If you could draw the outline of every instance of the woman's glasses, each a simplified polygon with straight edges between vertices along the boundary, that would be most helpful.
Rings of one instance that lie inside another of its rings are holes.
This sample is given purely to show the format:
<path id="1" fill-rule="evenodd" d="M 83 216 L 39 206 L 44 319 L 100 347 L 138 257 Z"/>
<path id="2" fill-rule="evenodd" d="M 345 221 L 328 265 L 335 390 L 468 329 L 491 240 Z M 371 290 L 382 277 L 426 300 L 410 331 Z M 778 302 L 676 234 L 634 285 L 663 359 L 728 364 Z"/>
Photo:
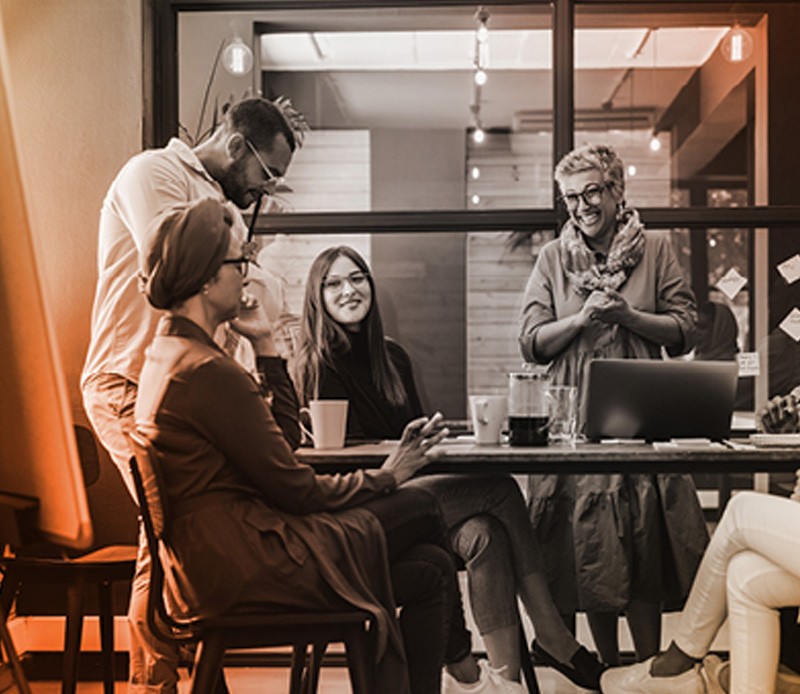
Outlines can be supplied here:
<path id="1" fill-rule="evenodd" d="M 353 271 L 344 277 L 338 276 L 328 276 L 323 280 L 322 285 L 323 289 L 334 292 L 338 292 L 343 290 L 346 281 L 352 288 L 357 290 L 363 287 L 368 281 L 369 273 L 361 271 Z"/>
<path id="2" fill-rule="evenodd" d="M 568 211 L 573 212 L 578 208 L 579 202 L 581 198 L 586 206 L 596 206 L 601 202 L 603 190 L 608 186 L 592 183 L 585 186 L 583 190 L 577 193 L 565 193 L 561 195 L 561 199 Z"/>
<path id="3" fill-rule="evenodd" d="M 250 260 L 245 257 L 241 257 L 237 258 L 229 259 L 224 259 L 221 264 L 230 264 L 234 265 L 242 277 L 246 277 L 248 273 L 249 269 Z"/>

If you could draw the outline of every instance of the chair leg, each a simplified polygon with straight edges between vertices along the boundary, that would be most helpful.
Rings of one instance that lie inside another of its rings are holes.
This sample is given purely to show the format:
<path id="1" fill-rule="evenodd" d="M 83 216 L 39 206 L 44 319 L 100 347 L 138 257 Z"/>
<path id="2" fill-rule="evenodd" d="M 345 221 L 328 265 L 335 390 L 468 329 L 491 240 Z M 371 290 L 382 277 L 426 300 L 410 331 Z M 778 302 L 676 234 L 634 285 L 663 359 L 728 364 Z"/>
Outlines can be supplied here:
<path id="1" fill-rule="evenodd" d="M 101 643 L 102 666 L 104 689 L 104 694 L 114 694 L 115 673 L 114 628 L 114 621 L 112 591 L 112 584 L 108 580 L 99 584 L 99 616 Z"/>
<path id="2" fill-rule="evenodd" d="M 325 641 L 312 643 L 307 667 L 305 673 L 305 680 L 303 690 L 304 694 L 316 694 L 318 686 L 319 673 L 328 643 Z"/>
<path id="3" fill-rule="evenodd" d="M 21 694 L 31 694 L 31 690 L 14 645 L 6 623 L 6 611 L 0 612 L 0 641 L 5 652 L 12 670 L 17 687 Z"/>
<path id="4" fill-rule="evenodd" d="M 520 657 L 521 669 L 525 683 L 530 694 L 541 694 L 533 665 L 529 648 L 523 625 L 520 622 L 519 631 Z"/>
<path id="5" fill-rule="evenodd" d="M 292 651 L 290 673 L 290 694 L 302 694 L 303 680 L 304 672 L 306 667 L 307 653 L 307 648 L 308 644 L 294 644 Z"/>
<path id="6" fill-rule="evenodd" d="M 212 633 L 206 636 L 198 645 L 192 677 L 191 694 L 214 694 L 219 680 L 224 652 L 224 645 L 221 635 Z"/>
<path id="7" fill-rule="evenodd" d="M 374 689 L 374 668 L 373 639 L 372 635 L 367 633 L 360 626 L 347 633 L 345 645 L 348 668 L 353 694 L 370 694 Z"/>
<path id="8" fill-rule="evenodd" d="M 76 688 L 83 622 L 84 596 L 85 585 L 83 579 L 78 579 L 67 587 L 67 606 L 64 657 L 63 665 L 62 694 L 75 694 Z"/>

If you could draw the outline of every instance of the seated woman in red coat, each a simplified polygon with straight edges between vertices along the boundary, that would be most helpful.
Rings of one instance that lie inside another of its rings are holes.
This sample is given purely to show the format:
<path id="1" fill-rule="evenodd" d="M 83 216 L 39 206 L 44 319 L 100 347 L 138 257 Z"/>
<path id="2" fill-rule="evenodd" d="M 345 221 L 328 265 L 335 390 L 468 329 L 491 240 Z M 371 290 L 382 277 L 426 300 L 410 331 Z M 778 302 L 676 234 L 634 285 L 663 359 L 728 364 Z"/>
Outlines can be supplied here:
<path id="1" fill-rule="evenodd" d="M 522 691 L 519 681 L 522 653 L 519 645 L 518 594 L 536 627 L 535 653 L 538 659 L 556 668 L 581 687 L 598 689 L 602 666 L 595 656 L 579 645 L 561 620 L 548 589 L 538 544 L 532 531 L 518 485 L 510 476 L 436 475 L 415 479 L 411 484 L 432 493 L 438 501 L 456 553 L 467 568 L 472 611 L 493 668 L 500 671 L 514 691 Z M 346 398 L 349 402 L 347 433 L 350 438 L 374 439 L 399 438 L 405 426 L 422 412 L 408 355 L 400 345 L 384 336 L 374 283 L 365 260 L 351 247 L 340 246 L 324 250 L 312 263 L 306 286 L 297 363 L 297 384 L 305 401 L 317 398 Z M 444 693 L 459 691 L 457 685 L 446 677 Z"/>
<path id="2" fill-rule="evenodd" d="M 208 199 L 167 213 L 152 230 L 143 262 L 145 293 L 153 307 L 166 310 L 142 370 L 136 406 L 137 428 L 151 440 L 164 474 L 165 492 L 172 511 L 167 582 L 189 612 L 210 615 L 255 603 L 281 610 L 340 610 L 354 607 L 372 612 L 377 622 L 376 691 L 384 693 L 439 694 L 443 663 L 463 682 L 478 681 L 479 669 L 471 654 L 470 634 L 465 628 L 454 568 L 438 509 L 424 493 L 399 487 L 426 462 L 426 452 L 443 438 L 439 417 L 416 419 L 405 428 L 400 444 L 379 470 L 332 476 L 315 474 L 314 469 L 297 461 L 276 419 L 297 420 L 297 403 L 283 361 L 275 357 L 268 324 L 258 302 L 241 305 L 248 263 L 240 242 L 230 232 L 230 216 L 221 203 Z M 230 321 L 253 342 L 268 383 L 260 385 L 214 343 L 211 336 L 222 321 Z M 262 395 L 264 389 L 272 392 L 272 412 Z M 395 601 L 403 607 L 398 624 Z M 501 692 L 505 690 L 489 687 L 480 691 Z"/>

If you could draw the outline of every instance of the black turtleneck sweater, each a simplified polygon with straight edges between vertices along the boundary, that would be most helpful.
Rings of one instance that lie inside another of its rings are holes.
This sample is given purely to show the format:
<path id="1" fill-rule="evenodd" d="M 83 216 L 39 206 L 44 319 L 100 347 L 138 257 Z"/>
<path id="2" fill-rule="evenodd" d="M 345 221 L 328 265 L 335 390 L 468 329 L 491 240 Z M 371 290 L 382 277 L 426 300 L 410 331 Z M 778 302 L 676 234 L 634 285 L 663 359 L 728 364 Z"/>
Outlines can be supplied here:
<path id="1" fill-rule="evenodd" d="M 371 359 L 364 332 L 350 334 L 350 350 L 338 353 L 334 362 L 324 364 L 320 374 L 319 398 L 324 399 L 345 399 L 349 401 L 347 428 L 347 437 L 352 440 L 377 439 L 399 439 L 406 424 L 411 420 L 422 415 L 422 409 L 414 381 L 411 362 L 405 350 L 390 338 L 385 338 L 389 358 L 397 371 L 406 394 L 406 402 L 400 406 L 392 405 L 374 384 L 371 372 Z"/>

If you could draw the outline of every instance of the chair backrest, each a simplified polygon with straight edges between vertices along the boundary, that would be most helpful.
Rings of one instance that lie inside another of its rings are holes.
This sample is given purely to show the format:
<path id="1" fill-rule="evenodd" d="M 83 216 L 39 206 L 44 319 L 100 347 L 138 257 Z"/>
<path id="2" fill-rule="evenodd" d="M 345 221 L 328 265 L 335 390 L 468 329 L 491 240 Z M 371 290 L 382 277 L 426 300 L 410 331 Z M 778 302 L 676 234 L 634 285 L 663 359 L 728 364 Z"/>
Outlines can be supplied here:
<path id="1" fill-rule="evenodd" d="M 140 433 L 135 431 L 128 434 L 135 455 L 129 463 L 139 504 L 142 521 L 145 531 L 151 564 L 151 573 L 148 595 L 147 620 L 151 631 L 165 640 L 180 643 L 191 642 L 198 639 L 193 626 L 193 620 L 183 620 L 173 617 L 167 609 L 164 599 L 165 572 L 161 552 L 168 528 L 168 510 L 166 500 L 163 494 L 163 482 L 155 450 L 149 440 Z"/>

